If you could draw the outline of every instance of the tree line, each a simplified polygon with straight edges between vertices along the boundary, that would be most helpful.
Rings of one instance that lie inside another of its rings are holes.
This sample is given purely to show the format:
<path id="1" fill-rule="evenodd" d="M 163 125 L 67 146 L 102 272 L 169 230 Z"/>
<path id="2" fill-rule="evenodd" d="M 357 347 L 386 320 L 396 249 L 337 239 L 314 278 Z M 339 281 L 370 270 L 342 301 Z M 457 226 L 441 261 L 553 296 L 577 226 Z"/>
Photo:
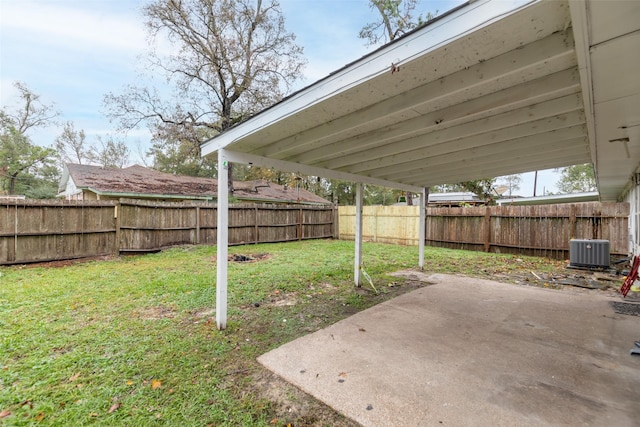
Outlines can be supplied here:
<path id="1" fill-rule="evenodd" d="M 306 61 L 293 33 L 286 31 L 283 12 L 276 0 L 151 0 L 141 10 L 150 43 L 147 55 L 142 59 L 149 76 L 163 76 L 169 89 L 131 84 L 119 92 L 106 94 L 103 99 L 106 114 L 120 133 L 146 126 L 151 135 L 148 166 L 167 173 L 205 177 L 218 177 L 216 159 L 202 157 L 200 147 L 203 142 L 281 100 L 301 77 Z M 22 194 L 33 199 L 55 197 L 62 164 L 69 162 L 121 168 L 128 164 L 132 152 L 123 139 L 111 136 L 88 141 L 84 130 L 76 128 L 73 122 L 59 123 L 60 114 L 52 104 L 46 104 L 23 83 L 17 82 L 18 102 L 13 108 L 3 106 L 0 110 L 0 180 L 4 194 Z M 438 11 L 418 13 L 419 0 L 370 0 L 369 5 L 376 13 L 378 20 L 365 24 L 358 35 L 370 46 L 389 42 L 434 18 Z M 234 180 L 265 180 L 294 188 L 301 187 L 339 204 L 352 204 L 356 200 L 354 183 L 233 164 L 228 170 L 231 193 Z M 447 190 L 471 191 L 488 200 L 495 199 L 496 179 L 488 177 L 480 180 L 449 184 L 434 188 L 432 192 Z M 391 204 L 402 198 L 411 204 L 412 196 L 393 189 L 367 186 L 364 195 L 366 204 Z M 50 147 L 42 147 L 31 142 L 31 131 L 48 125 L 63 128 Z M 513 176 L 509 179 L 511 191 L 517 189 L 518 181 Z M 158 47 L 160 43 L 171 44 L 171 54 Z"/>

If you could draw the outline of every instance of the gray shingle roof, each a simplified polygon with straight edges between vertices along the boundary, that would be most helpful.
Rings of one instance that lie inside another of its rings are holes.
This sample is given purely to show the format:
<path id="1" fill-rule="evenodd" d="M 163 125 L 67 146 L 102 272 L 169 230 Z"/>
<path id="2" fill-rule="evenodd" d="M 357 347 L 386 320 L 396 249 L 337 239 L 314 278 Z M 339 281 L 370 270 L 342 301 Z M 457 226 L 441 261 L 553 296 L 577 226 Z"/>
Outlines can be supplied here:
<path id="1" fill-rule="evenodd" d="M 131 166 L 126 168 L 109 168 L 97 166 L 68 163 L 66 167 L 77 188 L 92 190 L 99 193 L 151 196 L 212 197 L 217 197 L 217 179 L 176 175 L 161 172 L 138 165 Z M 303 189 L 288 189 L 275 183 L 234 181 L 234 196 L 241 200 L 248 200 L 260 202 L 276 202 L 330 204 L 327 200 Z"/>

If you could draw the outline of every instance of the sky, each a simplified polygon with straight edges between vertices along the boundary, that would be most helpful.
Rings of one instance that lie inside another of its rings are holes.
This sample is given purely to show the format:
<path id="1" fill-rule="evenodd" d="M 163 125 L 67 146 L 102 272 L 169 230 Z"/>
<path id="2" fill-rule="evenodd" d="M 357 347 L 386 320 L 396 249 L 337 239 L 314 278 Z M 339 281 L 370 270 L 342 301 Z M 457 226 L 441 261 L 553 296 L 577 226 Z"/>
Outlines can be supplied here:
<path id="1" fill-rule="evenodd" d="M 76 130 L 84 129 L 89 143 L 106 136 L 122 137 L 104 114 L 103 98 L 107 93 L 122 94 L 126 85 L 145 85 L 141 57 L 148 50 L 148 40 L 140 8 L 150 0 L 0 0 L 0 106 L 11 108 L 17 101 L 13 82 L 20 81 L 40 97 L 44 104 L 53 104 L 60 113 L 60 122 L 72 121 Z M 280 0 L 287 30 L 294 33 L 308 63 L 305 69 L 305 77 L 294 89 L 299 89 L 314 82 L 371 51 L 358 36 L 359 29 L 376 18 L 366 0 Z M 128 132 L 125 138 L 132 152 L 131 159 L 133 163 L 142 163 L 143 152 L 149 147 L 149 133 L 145 128 Z M 555 171 L 542 171 L 538 174 L 537 195 L 557 191 L 555 184 L 560 176 Z M 460 4 L 463 0 L 421 0 L 420 12 L 443 12 Z M 35 131 L 30 136 L 33 142 L 49 147 L 62 130 L 62 126 Z M 533 173 L 524 174 L 518 195 L 533 196 Z"/>

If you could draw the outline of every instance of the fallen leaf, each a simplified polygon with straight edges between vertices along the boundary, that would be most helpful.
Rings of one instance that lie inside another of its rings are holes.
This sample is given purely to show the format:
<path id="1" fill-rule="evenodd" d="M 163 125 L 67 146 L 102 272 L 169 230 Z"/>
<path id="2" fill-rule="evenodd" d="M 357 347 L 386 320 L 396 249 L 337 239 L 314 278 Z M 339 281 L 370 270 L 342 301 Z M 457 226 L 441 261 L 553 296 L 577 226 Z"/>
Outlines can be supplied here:
<path id="1" fill-rule="evenodd" d="M 74 374 L 68 379 L 68 382 L 72 382 L 79 378 L 79 377 L 81 373 L 79 372 Z"/>
<path id="2" fill-rule="evenodd" d="M 114 403 L 110 408 L 108 411 L 109 414 L 113 413 L 121 407 L 121 403 Z"/>
<path id="3" fill-rule="evenodd" d="M 278 419 L 276 418 L 275 418 L 271 420 L 270 423 L 272 425 L 274 425 L 278 423 Z"/>
<path id="4" fill-rule="evenodd" d="M 12 413 L 8 410 L 3 410 L 1 411 L 0 412 L 0 419 L 5 418 L 11 415 Z"/>
<path id="5" fill-rule="evenodd" d="M 364 328 L 359 328 L 359 331 L 362 332 L 366 332 L 366 329 Z"/>
<path id="6" fill-rule="evenodd" d="M 347 373 L 345 372 L 340 372 L 339 375 L 341 377 L 346 377 L 347 375 Z"/>
<path id="7" fill-rule="evenodd" d="M 94 412 L 90 414 L 90 417 L 98 417 L 98 413 Z"/>
<path id="8" fill-rule="evenodd" d="M 162 385 L 162 381 L 158 380 L 152 380 L 152 384 L 151 386 L 153 390 L 160 388 Z"/>
<path id="9" fill-rule="evenodd" d="M 64 402 L 60 402 L 59 404 L 62 409 L 64 409 L 66 407 L 66 403 Z"/>
<path id="10" fill-rule="evenodd" d="M 39 422 L 43 420 L 45 416 L 44 413 L 40 412 L 40 414 L 39 412 L 37 416 L 36 414 L 35 420 Z"/>
<path id="11" fill-rule="evenodd" d="M 33 409 L 33 405 L 32 401 L 28 400 L 26 400 L 22 402 L 18 405 L 21 407 L 25 406 L 25 405 L 29 406 L 30 409 Z"/>

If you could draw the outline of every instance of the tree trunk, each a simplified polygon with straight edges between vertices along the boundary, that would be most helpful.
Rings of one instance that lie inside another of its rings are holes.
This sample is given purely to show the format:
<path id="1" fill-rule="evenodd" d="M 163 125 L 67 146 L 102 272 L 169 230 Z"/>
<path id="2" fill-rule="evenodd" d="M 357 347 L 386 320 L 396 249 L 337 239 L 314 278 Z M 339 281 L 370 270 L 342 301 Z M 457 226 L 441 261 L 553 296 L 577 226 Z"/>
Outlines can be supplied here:
<path id="1" fill-rule="evenodd" d="M 9 175 L 9 195 L 15 195 L 15 183 L 17 175 Z"/>

